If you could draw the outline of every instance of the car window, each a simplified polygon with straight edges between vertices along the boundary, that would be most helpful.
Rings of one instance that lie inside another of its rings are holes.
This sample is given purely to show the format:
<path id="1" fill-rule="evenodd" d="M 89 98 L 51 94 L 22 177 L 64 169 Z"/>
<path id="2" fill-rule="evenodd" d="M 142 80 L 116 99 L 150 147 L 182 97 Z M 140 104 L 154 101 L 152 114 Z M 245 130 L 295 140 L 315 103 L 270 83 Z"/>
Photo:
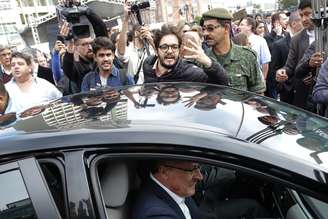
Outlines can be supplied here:
<path id="1" fill-rule="evenodd" d="M 175 160 L 162 164 L 163 160 L 128 160 L 130 159 L 121 160 L 101 159 L 96 166 L 97 177 L 94 177 L 95 192 L 98 190 L 101 196 L 98 201 L 98 206 L 103 206 L 104 212 L 103 218 L 111 218 L 111 215 L 122 215 L 117 218 L 134 218 L 137 214 L 140 219 L 142 212 L 137 209 L 144 209 L 147 204 L 143 203 L 148 197 L 140 197 L 142 193 L 147 192 L 149 187 L 148 183 L 152 180 L 151 175 L 155 176 L 152 171 L 157 162 L 161 164 L 161 171 L 170 174 L 174 185 L 172 188 L 178 188 L 177 184 L 182 183 L 181 190 L 186 197 L 191 198 L 201 213 L 206 215 L 209 218 L 285 218 L 290 210 L 295 204 L 293 199 L 287 188 L 272 181 L 265 179 L 237 170 L 209 164 L 189 161 L 185 164 L 183 160 Z M 157 201 L 150 198 L 150 204 Z"/>
<path id="2" fill-rule="evenodd" d="M 303 195 L 304 201 L 309 210 L 318 218 L 323 219 L 328 219 L 328 213 L 327 215 L 328 209 L 328 203 L 324 202 L 309 196 L 305 195 Z"/>
<path id="3" fill-rule="evenodd" d="M 97 174 L 91 176 L 96 195 L 99 191 L 99 196 L 96 200 L 98 207 L 102 219 L 117 218 L 130 218 L 134 219 L 147 217 L 153 214 L 169 213 L 171 212 L 142 212 L 152 207 L 156 208 L 161 203 L 152 192 L 160 190 L 167 193 L 166 196 L 172 196 L 167 191 L 167 189 L 179 196 L 192 201 L 194 207 L 188 207 L 190 212 L 197 208 L 199 213 L 207 218 L 275 218 L 298 219 L 306 219 L 310 217 L 324 219 L 328 208 L 328 204 L 306 195 L 308 200 L 302 199 L 297 195 L 301 192 L 280 181 L 267 175 L 260 175 L 256 172 L 227 164 L 217 165 L 190 160 L 156 158 L 158 159 L 132 158 L 113 158 L 102 156 L 92 162 L 91 169 Z M 200 218 L 199 215 L 193 218 Z M 168 184 L 167 179 L 171 180 Z"/>
<path id="4" fill-rule="evenodd" d="M 37 217 L 30 198 L 28 194 L 21 174 L 19 170 L 12 170 L 4 173 L 0 173 L 0 218 L 21 218 L 36 219 Z"/>
<path id="5" fill-rule="evenodd" d="M 53 198 L 62 217 L 63 218 L 67 218 L 68 212 L 66 211 L 67 201 L 66 203 L 65 189 L 66 191 L 64 180 L 64 172 L 63 167 L 59 161 L 54 159 L 46 159 L 42 160 L 40 159 L 39 161 L 41 169 L 46 180 L 49 189 Z"/>

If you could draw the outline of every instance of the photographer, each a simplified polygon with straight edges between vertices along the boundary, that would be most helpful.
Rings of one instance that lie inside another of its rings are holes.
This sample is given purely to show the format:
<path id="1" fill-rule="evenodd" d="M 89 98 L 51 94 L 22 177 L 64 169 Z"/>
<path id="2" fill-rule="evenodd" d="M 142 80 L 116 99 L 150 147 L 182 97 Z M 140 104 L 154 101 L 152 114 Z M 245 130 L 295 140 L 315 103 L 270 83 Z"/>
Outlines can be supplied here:
<path id="1" fill-rule="evenodd" d="M 132 42 L 131 46 L 127 47 L 127 37 L 129 18 L 130 20 L 131 7 L 125 4 L 124 9 L 124 19 L 122 29 L 118 41 L 116 55 L 122 62 L 127 64 L 127 73 L 133 75 L 134 75 L 134 79 L 137 84 L 142 84 L 144 81 L 143 68 L 142 68 L 144 60 L 148 57 L 147 50 L 145 43 L 148 43 L 154 49 L 154 45 L 151 33 L 147 27 L 135 24 L 132 31 Z M 150 53 L 154 55 L 153 49 L 150 49 Z"/>
<path id="2" fill-rule="evenodd" d="M 69 78 L 70 82 L 69 93 L 75 93 L 80 92 L 80 90 L 83 78 L 87 73 L 94 69 L 93 54 L 91 46 L 92 40 L 90 32 L 90 29 L 85 27 L 85 25 L 73 24 L 73 28 L 67 21 L 62 24 L 60 35 L 66 39 L 70 34 L 74 41 L 69 41 L 67 46 L 67 50 L 64 56 L 63 61 L 63 70 L 65 75 Z M 67 18 L 74 13 L 69 12 L 73 8 L 79 12 L 73 15 L 75 16 L 77 14 L 83 18 L 85 16 L 91 24 L 93 28 L 96 37 L 101 36 L 107 36 L 106 26 L 102 19 L 90 9 L 86 6 L 81 5 L 79 2 L 70 2 L 71 8 L 67 8 L 67 4 L 65 4 L 65 7 L 61 6 L 57 8 L 62 15 Z"/>
<path id="3" fill-rule="evenodd" d="M 80 0 L 64 0 L 64 3 L 57 6 L 57 12 L 60 26 L 61 25 L 63 25 L 63 21 L 70 22 L 72 27 L 76 24 L 88 24 L 90 29 L 91 27 L 96 37 L 101 36 L 107 36 L 107 30 L 106 25 L 98 15 L 87 6 L 85 5 L 81 5 Z"/>

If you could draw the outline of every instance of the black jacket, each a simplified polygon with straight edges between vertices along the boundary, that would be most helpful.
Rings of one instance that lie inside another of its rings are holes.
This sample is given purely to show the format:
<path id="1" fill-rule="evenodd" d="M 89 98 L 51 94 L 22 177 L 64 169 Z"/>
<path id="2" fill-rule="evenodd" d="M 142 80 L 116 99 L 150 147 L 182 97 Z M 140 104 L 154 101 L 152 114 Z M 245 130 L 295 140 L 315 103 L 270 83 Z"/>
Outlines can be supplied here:
<path id="1" fill-rule="evenodd" d="M 313 83 L 310 85 L 306 85 L 303 81 L 303 79 L 307 77 L 311 73 L 314 79 L 314 77 L 316 73 L 316 68 L 311 68 L 309 65 L 309 61 L 311 57 L 315 52 L 315 40 L 307 49 L 305 52 L 303 57 L 298 63 L 295 70 L 295 78 L 294 83 L 295 93 L 293 105 L 297 106 L 310 111 L 315 112 L 315 105 L 312 100 L 312 95 Z"/>
<path id="2" fill-rule="evenodd" d="M 226 73 L 222 67 L 219 63 L 213 61 L 212 67 L 208 68 L 204 68 L 204 70 L 190 62 L 183 59 L 178 59 L 177 63 L 173 69 L 169 73 L 165 74 L 160 77 L 157 77 L 153 69 L 153 67 L 157 59 L 157 56 L 149 56 L 144 62 L 143 67 L 144 79 L 145 83 L 160 82 L 173 82 L 177 81 L 200 82 L 206 82 L 225 85 L 228 85 Z"/>
<path id="3" fill-rule="evenodd" d="M 277 35 L 275 31 L 271 31 L 271 32 L 265 35 L 264 37 L 268 45 L 270 52 L 272 51 L 273 47 L 273 43 L 282 38 L 284 37 L 282 36 Z"/>
<path id="4" fill-rule="evenodd" d="M 73 54 L 71 53 L 66 52 L 63 59 L 63 70 L 65 74 L 69 79 L 71 81 L 75 83 L 79 90 L 81 86 L 84 76 L 89 72 L 94 69 L 94 64 L 93 62 L 89 62 L 80 57 L 80 59 L 78 62 L 74 60 Z M 76 91 L 79 92 L 80 90 Z"/>
<path id="5" fill-rule="evenodd" d="M 283 83 L 284 87 L 287 91 L 290 91 L 294 89 L 295 71 L 296 67 L 298 63 L 302 58 L 305 52 L 309 45 L 309 37 L 306 29 L 303 29 L 303 30 L 294 36 L 292 38 L 290 42 L 290 47 L 287 60 L 285 65 L 284 68 L 286 69 L 288 77 L 289 77 L 287 81 Z"/>
<path id="6" fill-rule="evenodd" d="M 50 68 L 44 67 L 39 65 L 38 68 L 37 76 L 44 79 L 53 84 L 56 85 L 54 81 L 52 70 Z"/>
<path id="7" fill-rule="evenodd" d="M 276 71 L 284 66 L 287 60 L 289 51 L 291 38 L 290 34 L 287 34 L 286 37 L 280 39 L 274 42 L 272 46 L 270 67 L 269 68 L 268 80 L 272 82 L 273 82 L 277 81 L 275 79 Z"/>

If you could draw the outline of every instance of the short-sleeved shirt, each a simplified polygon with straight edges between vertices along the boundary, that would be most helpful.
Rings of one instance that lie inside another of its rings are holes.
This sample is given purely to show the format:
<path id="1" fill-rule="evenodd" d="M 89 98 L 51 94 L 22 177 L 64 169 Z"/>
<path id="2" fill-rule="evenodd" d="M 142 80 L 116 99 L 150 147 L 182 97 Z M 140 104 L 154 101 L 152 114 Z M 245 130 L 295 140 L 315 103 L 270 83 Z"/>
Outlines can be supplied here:
<path id="1" fill-rule="evenodd" d="M 227 73 L 229 83 L 229 87 L 230 86 L 237 89 L 259 93 L 265 92 L 265 85 L 262 73 L 261 73 L 257 58 L 256 52 L 249 48 L 237 45 L 231 42 L 231 47 L 230 51 L 226 54 L 221 56 L 215 54 L 213 49 L 206 51 L 207 55 L 212 58 L 216 60 L 223 66 Z"/>
<path id="2" fill-rule="evenodd" d="M 249 40 L 252 49 L 257 52 L 258 57 L 258 61 L 260 65 L 266 64 L 270 62 L 271 62 L 271 56 L 269 48 L 266 41 L 263 37 L 253 34 L 251 36 L 250 34 Z"/>
<path id="3" fill-rule="evenodd" d="M 46 80 L 38 77 L 33 77 L 33 84 L 28 91 L 23 92 L 19 88 L 14 79 L 13 79 L 5 85 L 11 99 L 13 105 L 11 106 L 15 109 L 17 113 L 19 113 L 31 107 L 39 105 L 62 97 L 62 93 L 52 84 Z"/>

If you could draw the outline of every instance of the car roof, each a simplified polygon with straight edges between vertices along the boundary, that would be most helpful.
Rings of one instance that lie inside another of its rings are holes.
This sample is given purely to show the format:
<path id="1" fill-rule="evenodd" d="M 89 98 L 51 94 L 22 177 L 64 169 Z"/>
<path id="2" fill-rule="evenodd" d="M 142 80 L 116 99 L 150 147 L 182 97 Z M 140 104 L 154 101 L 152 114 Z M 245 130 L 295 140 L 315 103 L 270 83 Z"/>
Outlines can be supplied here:
<path id="1" fill-rule="evenodd" d="M 208 133 L 229 137 L 256 144 L 263 148 L 283 154 L 292 159 L 299 159 L 310 164 L 326 169 L 328 165 L 328 120 L 297 108 L 253 93 L 241 91 L 226 87 L 199 83 L 158 83 L 113 89 L 109 88 L 67 96 L 49 103 L 31 108 L 19 114 L 13 113 L 0 117 L 0 154 L 6 154 L 20 152 L 30 149 L 47 149 L 90 144 L 103 144 L 112 142 L 103 134 L 120 136 L 120 134 L 131 136 L 116 139 L 115 143 L 133 143 L 135 137 L 130 133 L 157 133 L 158 136 L 164 133 L 175 134 L 167 130 L 186 131 L 195 130 L 204 135 L 196 137 L 212 139 Z M 143 139 L 137 139 L 141 143 Z M 92 137 L 92 141 L 87 140 Z"/>

